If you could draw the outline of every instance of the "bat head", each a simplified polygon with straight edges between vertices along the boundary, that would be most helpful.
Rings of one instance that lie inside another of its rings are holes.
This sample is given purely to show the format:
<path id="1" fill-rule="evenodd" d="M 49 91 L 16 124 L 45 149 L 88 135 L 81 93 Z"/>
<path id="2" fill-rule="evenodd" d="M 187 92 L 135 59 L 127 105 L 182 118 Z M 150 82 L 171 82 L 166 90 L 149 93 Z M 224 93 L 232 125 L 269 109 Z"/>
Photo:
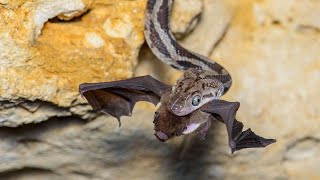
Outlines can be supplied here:
<path id="1" fill-rule="evenodd" d="M 176 85 L 173 86 L 167 102 L 167 109 L 174 114 L 178 116 L 184 116 L 198 109 L 205 104 L 214 99 L 219 99 L 223 93 L 224 87 L 222 83 L 216 79 L 212 73 L 208 71 L 202 70 L 192 69 L 188 69 L 177 81 Z"/>
<path id="2" fill-rule="evenodd" d="M 191 133 L 198 129 L 205 121 L 209 119 L 208 115 L 207 113 L 203 113 L 199 110 L 197 110 L 185 116 L 178 116 L 174 114 L 167 110 L 166 104 L 162 104 L 159 108 L 155 113 L 154 119 L 153 123 L 154 123 L 155 136 L 156 136 L 158 140 L 164 142 L 174 137 L 183 135 Z"/>
<path id="3" fill-rule="evenodd" d="M 161 105 L 157 111 L 155 112 L 154 121 L 153 120 L 155 133 L 154 135 L 157 137 L 158 140 L 164 142 L 176 136 L 180 136 L 183 135 L 183 131 L 186 130 L 186 126 L 188 123 L 188 118 L 184 117 L 184 118 L 179 117 L 173 114 L 166 109 L 166 107 Z"/>

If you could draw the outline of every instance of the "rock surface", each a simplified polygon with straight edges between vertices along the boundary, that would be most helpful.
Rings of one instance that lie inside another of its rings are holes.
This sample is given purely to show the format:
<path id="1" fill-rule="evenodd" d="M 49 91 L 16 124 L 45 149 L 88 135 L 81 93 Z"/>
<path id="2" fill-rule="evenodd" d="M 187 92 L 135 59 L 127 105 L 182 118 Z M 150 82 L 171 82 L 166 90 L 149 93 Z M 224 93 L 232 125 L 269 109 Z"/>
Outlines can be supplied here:
<path id="1" fill-rule="evenodd" d="M 179 137 L 167 143 L 158 142 L 153 135 L 152 119 L 155 108 L 146 103 L 139 103 L 131 118 L 123 118 L 122 127 L 118 129 L 118 123 L 114 118 L 93 113 L 90 108 L 77 92 L 78 85 L 83 82 L 96 82 L 127 78 L 136 75 L 150 74 L 168 83 L 174 83 L 180 73 L 157 60 L 146 46 L 141 47 L 143 40 L 143 18 L 146 0 L 120 1 L 64 0 L 12 1 L 0 0 L 0 139 L 0 177 L 6 179 L 181 179 L 320 179 L 318 167 L 320 160 L 320 133 L 319 129 L 320 109 L 319 105 L 320 71 L 320 2 L 311 0 L 293 1 L 266 0 L 262 1 L 202 0 L 176 0 L 171 20 L 171 27 L 176 35 L 184 38 L 180 41 L 184 46 L 214 59 L 226 67 L 234 79 L 233 86 L 224 99 L 241 102 L 241 106 L 238 112 L 238 119 L 261 135 L 278 139 L 277 143 L 267 148 L 243 150 L 231 156 L 227 143 L 226 131 L 222 124 L 215 122 L 205 142 L 198 141 L 192 136 Z"/>
<path id="2" fill-rule="evenodd" d="M 139 52 L 140 47 L 144 41 L 143 32 L 143 20 L 146 1 L 142 0 L 130 1 L 106 1 L 102 2 L 90 1 L 82 2 L 81 0 L 75 1 L 66 0 L 60 1 L 46 0 L 48 1 L 21 1 L 14 3 L 2 3 L 0 18 L 0 58 L 1 62 L 0 81 L 0 98 L 1 104 L 16 104 L 0 109 L 1 125 L 14 127 L 26 123 L 43 121 L 55 116 L 68 116 L 72 115 L 79 116 L 75 108 L 81 108 L 80 104 L 85 102 L 78 94 L 78 84 L 88 81 L 96 82 L 127 78 L 132 76 Z M 41 107 L 35 113 L 26 109 L 20 110 L 20 104 L 27 101 L 37 101 L 48 102 L 52 104 L 52 108 L 47 108 L 44 112 Z M 57 112 L 55 108 L 63 107 L 68 113 Z M 11 117 L 7 114 L 16 114 Z"/>

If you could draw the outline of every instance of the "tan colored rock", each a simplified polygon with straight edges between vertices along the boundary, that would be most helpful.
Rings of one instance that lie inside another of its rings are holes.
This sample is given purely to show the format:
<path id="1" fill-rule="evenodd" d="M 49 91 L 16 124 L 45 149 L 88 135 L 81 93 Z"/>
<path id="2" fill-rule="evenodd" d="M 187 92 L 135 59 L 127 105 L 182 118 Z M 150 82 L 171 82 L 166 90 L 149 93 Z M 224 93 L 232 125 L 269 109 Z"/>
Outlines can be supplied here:
<path id="1" fill-rule="evenodd" d="M 126 1 L 82 2 L 81 0 L 73 1 L 68 0 L 58 1 L 27 1 L 9 2 L 0 6 L 0 62 L 1 66 L 0 77 L 0 101 L 4 102 L 25 101 L 33 101 L 38 100 L 53 103 L 53 106 L 70 107 L 86 101 L 79 97 L 78 85 L 84 82 L 98 82 L 131 77 L 134 66 L 135 67 L 140 47 L 144 41 L 143 32 L 143 20 L 146 2 L 144 0 Z M 39 109 L 40 119 L 22 113 L 16 106 L 7 109 L 3 109 L 0 116 L 2 126 L 15 126 L 26 123 L 43 121 L 53 116 L 61 116 L 54 109 L 49 113 Z M 15 114 L 12 119 L 8 114 Z M 70 112 L 63 115 L 70 116 Z M 116 35 L 111 33 L 119 31 Z"/>
<path id="2" fill-rule="evenodd" d="M 82 112 L 78 114 L 83 108 L 77 104 L 86 102 L 78 95 L 78 85 L 84 82 L 97 82 L 128 78 L 132 76 L 137 59 L 140 47 L 144 40 L 143 35 L 144 15 L 146 0 L 126 1 L 83 1 L 79 0 L 75 1 L 66 0 L 60 1 L 45 0 L 47 1 L 26 1 L 4 2 L 1 8 L 1 27 L 5 27 L 0 30 L 0 59 L 1 65 L 0 80 L 0 101 L 7 103 L 18 101 L 17 105 L 0 111 L 1 126 L 16 126 L 27 123 L 43 121 L 55 116 L 63 115 L 55 110 L 59 106 L 66 107 L 65 111 L 72 111 L 64 114 L 63 116 L 78 115 L 84 117 L 86 113 Z M 19 104 L 25 101 L 34 101 L 36 100 L 53 103 L 52 110 L 48 109 L 43 112 L 41 108 L 36 112 L 31 113 L 39 115 L 29 116 L 19 110 Z M 191 29 L 191 22 L 198 14 L 202 4 L 198 3 L 192 10 L 179 9 L 183 13 L 188 14 L 188 18 L 177 20 L 173 25 L 182 29 Z M 83 109 L 89 110 L 88 106 Z M 13 117 L 8 114 L 15 114 Z"/>
<path id="3" fill-rule="evenodd" d="M 247 1 L 238 4 L 237 12 L 225 37 L 210 57 L 223 60 L 226 67 L 231 73 L 234 80 L 233 86 L 227 95 L 227 99 L 241 102 L 238 118 L 244 122 L 247 127 L 251 127 L 261 134 L 271 137 L 275 137 L 279 142 L 263 151 L 256 150 L 248 151 L 253 155 L 247 156 L 245 151 L 239 153 L 241 160 L 247 162 L 239 166 L 240 159 L 225 164 L 226 170 L 225 175 L 227 179 L 233 179 L 233 174 L 242 177 L 255 177 L 265 179 L 281 178 L 290 179 L 319 179 L 320 175 L 314 163 L 319 155 L 317 151 L 312 150 L 313 146 L 318 147 L 319 131 L 320 107 L 318 103 L 320 96 L 318 89 L 320 88 L 320 60 L 320 35 L 317 29 L 317 23 L 314 19 L 315 13 L 320 17 L 320 12 L 310 6 L 318 7 L 319 3 L 315 1 L 290 1 L 283 3 L 276 1 L 259 1 L 255 2 Z M 306 165 L 303 169 L 296 168 L 301 166 Z M 258 163 L 255 159 L 259 159 Z"/>
<path id="4" fill-rule="evenodd" d="M 171 30 L 177 38 L 180 38 L 184 36 L 194 29 L 197 24 L 198 24 L 201 14 L 203 10 L 203 0 L 175 0 L 174 2 L 172 11 L 170 19 L 170 28 Z"/>
<path id="5" fill-rule="evenodd" d="M 47 23 L 43 29 L 41 25 L 50 18 L 61 15 L 72 17 L 71 13 L 78 16 L 77 12 L 83 13 L 85 8 L 84 3 L 75 1 L 55 2 L 57 1 L 40 1 L 36 3 L 28 2 L 19 5 L 20 9 L 13 10 L 2 7 L 9 14 L 3 13 L 1 18 L 6 19 L 11 14 L 13 19 L 21 19 L 24 23 L 15 24 L 16 28 L 10 27 L 1 30 L 2 37 L 0 42 L 9 50 L 2 50 L 1 55 L 3 66 L 1 67 L 7 71 L 3 71 L 1 77 L 14 77 L 13 79 L 7 78 L 3 78 L 3 83 L 10 87 L 0 89 L 2 100 L 24 98 L 33 100 L 38 99 L 55 103 L 60 106 L 70 106 L 78 95 L 77 88 L 80 83 L 86 81 L 99 81 L 130 77 L 132 73 L 131 71 L 135 64 L 139 49 L 143 41 L 143 24 L 141 21 L 144 15 L 144 11 L 145 1 L 126 2 L 122 0 L 120 3 L 104 2 L 112 6 L 99 6 L 95 4 L 92 5 L 89 12 L 77 20 L 68 22 L 58 21 L 52 21 Z M 130 26 L 132 42 L 128 41 L 123 37 L 114 37 L 104 31 L 104 25 L 106 21 L 116 23 L 115 19 L 121 19 L 124 17 L 133 17 L 124 21 L 128 25 L 120 28 L 124 29 Z M 18 16 L 23 13 L 21 11 L 29 12 L 25 17 Z M 26 37 L 21 39 L 14 36 L 15 34 Z M 88 36 L 91 37 L 94 42 L 88 42 Z M 19 33 L 15 33 L 17 27 L 21 29 Z M 123 11 L 123 9 L 132 9 L 132 11 Z M 41 28 L 42 29 L 41 35 L 37 38 L 40 33 Z M 5 21 L 1 27 L 5 27 Z M 12 49 L 12 52 L 6 52 Z"/>

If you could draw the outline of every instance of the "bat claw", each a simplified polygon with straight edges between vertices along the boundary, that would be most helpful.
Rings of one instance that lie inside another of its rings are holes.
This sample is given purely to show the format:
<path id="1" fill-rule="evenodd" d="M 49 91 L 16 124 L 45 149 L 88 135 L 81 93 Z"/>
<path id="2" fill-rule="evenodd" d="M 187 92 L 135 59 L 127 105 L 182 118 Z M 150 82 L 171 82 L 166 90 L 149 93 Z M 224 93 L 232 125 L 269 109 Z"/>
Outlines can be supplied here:
<path id="1" fill-rule="evenodd" d="M 232 141 L 229 142 L 229 147 L 231 148 L 232 152 L 232 154 L 235 150 L 236 146 L 236 142 Z"/>
<path id="2" fill-rule="evenodd" d="M 231 149 L 231 154 L 233 155 L 236 150 L 235 149 Z"/>
<path id="3" fill-rule="evenodd" d="M 205 139 L 206 133 L 199 132 L 197 133 L 197 137 L 200 141 L 204 141 Z"/>
<path id="4" fill-rule="evenodd" d="M 255 134 L 250 128 L 245 131 L 241 132 L 237 137 L 234 137 L 234 141 L 230 141 L 229 145 L 232 150 L 232 154 L 235 151 L 246 148 L 260 148 L 265 147 L 271 144 L 276 142 L 276 140 L 274 139 L 267 139 Z"/>
<path id="5" fill-rule="evenodd" d="M 121 122 L 120 118 L 117 118 L 119 125 L 119 129 L 121 126 Z"/>

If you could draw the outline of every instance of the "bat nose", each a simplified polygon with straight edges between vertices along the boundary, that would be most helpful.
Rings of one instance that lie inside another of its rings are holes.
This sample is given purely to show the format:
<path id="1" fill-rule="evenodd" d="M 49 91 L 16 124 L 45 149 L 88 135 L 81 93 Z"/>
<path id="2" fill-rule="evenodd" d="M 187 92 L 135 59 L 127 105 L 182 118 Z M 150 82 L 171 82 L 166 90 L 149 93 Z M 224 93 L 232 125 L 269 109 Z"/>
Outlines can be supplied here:
<path id="1" fill-rule="evenodd" d="M 158 138 L 157 139 L 163 142 L 166 142 L 164 141 L 168 140 L 168 136 L 164 133 L 160 131 L 156 131 L 154 135 Z"/>

